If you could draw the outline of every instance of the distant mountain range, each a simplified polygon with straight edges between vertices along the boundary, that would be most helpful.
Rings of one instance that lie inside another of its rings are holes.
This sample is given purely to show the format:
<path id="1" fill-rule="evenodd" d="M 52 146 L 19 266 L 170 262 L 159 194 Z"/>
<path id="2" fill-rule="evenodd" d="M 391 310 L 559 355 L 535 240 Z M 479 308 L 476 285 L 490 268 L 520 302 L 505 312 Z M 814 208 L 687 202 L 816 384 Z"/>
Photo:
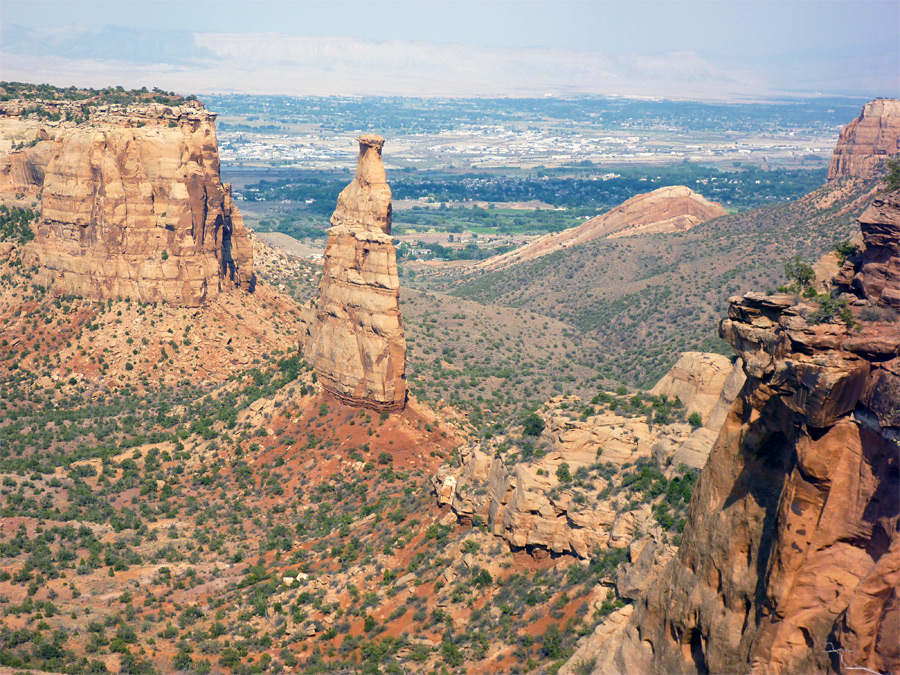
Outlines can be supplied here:
<path id="1" fill-rule="evenodd" d="M 861 88 L 874 85 L 837 69 L 829 83 L 792 78 L 787 64 L 770 64 L 754 69 L 744 62 L 717 63 L 690 50 L 646 55 L 540 48 L 495 48 L 396 40 L 381 42 L 351 38 L 293 36 L 274 33 L 201 33 L 184 30 L 164 31 L 78 24 L 55 29 L 34 29 L 11 25 L 0 26 L 0 45 L 4 79 L 48 82 L 62 86 L 156 86 L 191 93 L 231 92 L 303 95 L 519 96 L 597 94 L 719 100 L 746 99 L 812 92 L 824 84 L 830 93 L 864 93 Z M 871 68 L 875 82 L 883 68 Z"/>

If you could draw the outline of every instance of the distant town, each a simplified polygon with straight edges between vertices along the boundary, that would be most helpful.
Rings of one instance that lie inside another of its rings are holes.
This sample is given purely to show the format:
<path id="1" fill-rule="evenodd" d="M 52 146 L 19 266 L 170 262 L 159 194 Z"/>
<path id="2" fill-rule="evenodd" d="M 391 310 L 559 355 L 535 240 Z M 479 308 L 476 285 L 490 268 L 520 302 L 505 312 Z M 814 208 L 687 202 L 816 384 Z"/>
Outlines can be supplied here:
<path id="1" fill-rule="evenodd" d="M 374 130 L 388 137 L 387 166 L 397 168 L 450 168 L 480 170 L 566 166 L 582 162 L 603 165 L 636 165 L 699 162 L 721 166 L 735 163 L 774 167 L 808 168 L 825 166 L 841 125 L 860 106 L 857 101 L 785 102 L 777 104 L 711 104 L 605 98 L 461 100 L 258 97 L 236 96 L 210 97 L 210 108 L 219 112 L 221 161 L 240 166 L 266 166 L 317 169 L 351 165 L 355 160 L 354 134 Z"/>

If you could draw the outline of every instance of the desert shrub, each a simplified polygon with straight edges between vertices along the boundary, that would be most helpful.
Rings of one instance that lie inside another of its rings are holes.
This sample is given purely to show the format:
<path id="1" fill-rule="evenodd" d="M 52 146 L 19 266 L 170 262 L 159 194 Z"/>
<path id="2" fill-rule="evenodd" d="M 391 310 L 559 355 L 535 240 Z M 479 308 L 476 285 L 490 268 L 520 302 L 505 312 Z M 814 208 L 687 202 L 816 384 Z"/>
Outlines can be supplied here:
<path id="1" fill-rule="evenodd" d="M 530 413 L 522 419 L 523 427 L 523 434 L 529 436 L 539 436 L 544 429 L 545 425 L 542 419 L 536 413 Z"/>

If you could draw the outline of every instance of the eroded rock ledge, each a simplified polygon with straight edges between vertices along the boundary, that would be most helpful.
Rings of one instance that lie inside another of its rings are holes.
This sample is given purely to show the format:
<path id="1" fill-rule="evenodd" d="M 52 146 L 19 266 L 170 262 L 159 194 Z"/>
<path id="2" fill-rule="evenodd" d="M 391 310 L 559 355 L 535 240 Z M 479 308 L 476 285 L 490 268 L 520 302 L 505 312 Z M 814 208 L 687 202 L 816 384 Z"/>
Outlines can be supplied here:
<path id="1" fill-rule="evenodd" d="M 48 109 L 63 117 L 83 115 L 78 121 L 43 121 L 26 115 L 29 107 L 15 100 L 0 106 L 0 140 L 10 149 L 0 160 L 0 193 L 7 202 L 19 198 L 39 201 L 41 216 L 34 240 L 23 250 L 23 261 L 38 267 L 37 282 L 51 286 L 58 292 L 102 300 L 119 297 L 197 306 L 232 286 L 252 291 L 255 285 L 251 246 L 240 214 L 233 203 L 229 185 L 221 183 L 214 114 L 207 112 L 197 101 L 178 106 L 144 105 L 83 108 L 76 102 L 45 102 Z"/>
<path id="2" fill-rule="evenodd" d="M 744 380 L 740 366 L 721 355 L 687 352 L 650 393 L 680 400 L 686 414 L 696 413 L 704 422 L 696 428 L 685 422 L 649 425 L 644 417 L 627 417 L 608 410 L 579 418 L 572 410 L 580 403 L 574 396 L 550 399 L 539 412 L 546 426 L 537 442 L 548 449 L 544 455 L 516 463 L 495 454 L 496 448 L 483 443 L 461 449 L 459 466 L 443 466 L 431 481 L 440 504 L 448 504 L 459 519 L 483 519 L 493 533 L 507 541 L 512 547 L 532 550 L 536 554 L 570 554 L 587 559 L 597 548 L 632 548 L 635 563 L 644 548 L 634 549 L 636 533 L 643 532 L 653 540 L 653 549 L 666 550 L 665 538 L 652 513 L 650 501 L 632 509 L 614 488 L 621 485 L 624 473 L 636 462 L 645 461 L 662 468 L 670 479 L 678 469 L 697 470 L 703 467 L 728 410 Z M 559 470 L 564 465 L 573 476 L 583 472 L 577 491 L 571 483 L 561 483 Z M 596 496 L 592 501 L 583 500 L 585 493 Z"/>
<path id="3" fill-rule="evenodd" d="M 407 396 L 405 371 L 406 345 L 399 307 L 399 281 L 393 239 L 390 235 L 392 210 L 390 188 L 387 183 L 381 154 L 384 139 L 374 134 L 359 137 L 360 151 L 355 179 L 339 194 L 336 210 L 332 216 L 324 258 L 324 268 L 318 296 L 313 305 L 307 340 L 306 352 L 326 390 L 346 404 L 381 411 L 397 412 L 405 407 Z"/>

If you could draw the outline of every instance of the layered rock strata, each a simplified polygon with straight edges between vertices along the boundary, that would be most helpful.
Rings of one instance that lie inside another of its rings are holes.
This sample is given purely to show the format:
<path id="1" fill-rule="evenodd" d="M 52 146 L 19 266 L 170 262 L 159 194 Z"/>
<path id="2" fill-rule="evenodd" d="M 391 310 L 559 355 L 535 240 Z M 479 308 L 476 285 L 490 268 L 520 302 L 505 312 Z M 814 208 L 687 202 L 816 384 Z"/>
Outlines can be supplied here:
<path id="1" fill-rule="evenodd" d="M 900 154 L 900 100 L 888 98 L 879 98 L 865 104 L 859 116 L 842 129 L 831 160 L 828 176 L 829 180 L 850 176 L 867 179 L 876 178 L 883 172 L 885 160 L 890 156 Z"/>
<path id="2" fill-rule="evenodd" d="M 513 251 L 493 257 L 475 265 L 475 269 L 494 270 L 543 256 L 561 249 L 579 245 L 598 239 L 686 231 L 708 220 L 727 214 L 721 205 L 709 201 L 686 186 L 667 186 L 629 199 L 606 213 L 591 219 L 576 227 L 543 236 Z"/>
<path id="3" fill-rule="evenodd" d="M 346 404 L 382 411 L 401 411 L 408 398 L 405 371 L 406 346 L 399 306 L 399 280 L 393 239 L 390 235 L 392 210 L 390 188 L 387 182 L 381 154 L 384 140 L 375 134 L 359 137 L 359 159 L 355 178 L 339 195 L 336 210 L 332 216 L 324 258 L 324 269 L 310 324 L 306 352 L 326 390 Z"/>
<path id="4" fill-rule="evenodd" d="M 848 260 L 834 279 L 837 288 L 866 299 L 862 303 L 900 312 L 900 216 L 900 192 L 878 195 L 860 217 L 859 221 L 862 235 L 863 247 L 859 254 Z"/>
<path id="5" fill-rule="evenodd" d="M 725 673 L 900 672 L 900 595 L 900 529 L 900 324 L 882 290 L 896 284 L 899 211 L 896 193 L 885 197 L 861 218 L 867 249 L 842 272 L 849 312 L 823 320 L 821 300 L 798 301 L 794 296 L 753 294 L 733 299 L 719 332 L 743 359 L 747 380 L 727 418 L 696 489 L 682 543 L 677 555 L 637 604 L 629 622 L 576 659 L 595 658 L 593 673 Z"/>
<path id="6" fill-rule="evenodd" d="M 34 119 L 13 100 L 0 109 L 0 135 L 10 150 L 0 161 L 0 193 L 7 201 L 23 196 L 39 200 L 41 216 L 33 240 L 23 250 L 23 261 L 38 268 L 37 282 L 53 286 L 57 292 L 101 300 L 123 296 L 145 302 L 160 301 L 198 307 L 227 287 L 254 289 L 252 250 L 241 216 L 231 199 L 230 186 L 221 182 L 214 116 L 195 101 L 172 107 L 160 105 L 110 106 L 82 112 L 88 119 L 79 123 Z"/>
<path id="7" fill-rule="evenodd" d="M 448 504 L 459 518 L 472 519 L 477 516 L 485 520 L 493 533 L 513 546 L 588 557 L 597 547 L 625 548 L 631 546 L 636 532 L 653 533 L 657 528 L 648 503 L 635 510 L 620 510 L 611 486 L 622 482 L 620 472 L 640 459 L 651 460 L 672 474 L 676 468 L 699 469 L 705 462 L 729 407 L 743 382 L 743 372 L 724 357 L 693 352 L 685 354 L 656 387 L 674 392 L 688 410 L 697 411 L 707 422 L 696 429 L 684 422 L 650 426 L 643 418 L 628 418 L 608 410 L 579 420 L 570 411 L 578 403 L 574 397 L 550 400 L 540 412 L 546 426 L 538 441 L 547 449 L 543 457 L 511 464 L 481 445 L 462 449 L 459 468 L 442 467 L 432 481 L 440 504 Z M 571 486 L 561 483 L 558 472 L 563 463 L 571 474 L 605 464 L 611 471 L 603 477 L 592 474 L 581 481 L 590 483 L 589 493 L 608 493 L 608 497 L 588 506 Z M 655 545 L 648 548 L 644 557 L 649 560 L 651 551 L 663 548 Z M 661 529 L 655 538 L 662 542 Z"/>

